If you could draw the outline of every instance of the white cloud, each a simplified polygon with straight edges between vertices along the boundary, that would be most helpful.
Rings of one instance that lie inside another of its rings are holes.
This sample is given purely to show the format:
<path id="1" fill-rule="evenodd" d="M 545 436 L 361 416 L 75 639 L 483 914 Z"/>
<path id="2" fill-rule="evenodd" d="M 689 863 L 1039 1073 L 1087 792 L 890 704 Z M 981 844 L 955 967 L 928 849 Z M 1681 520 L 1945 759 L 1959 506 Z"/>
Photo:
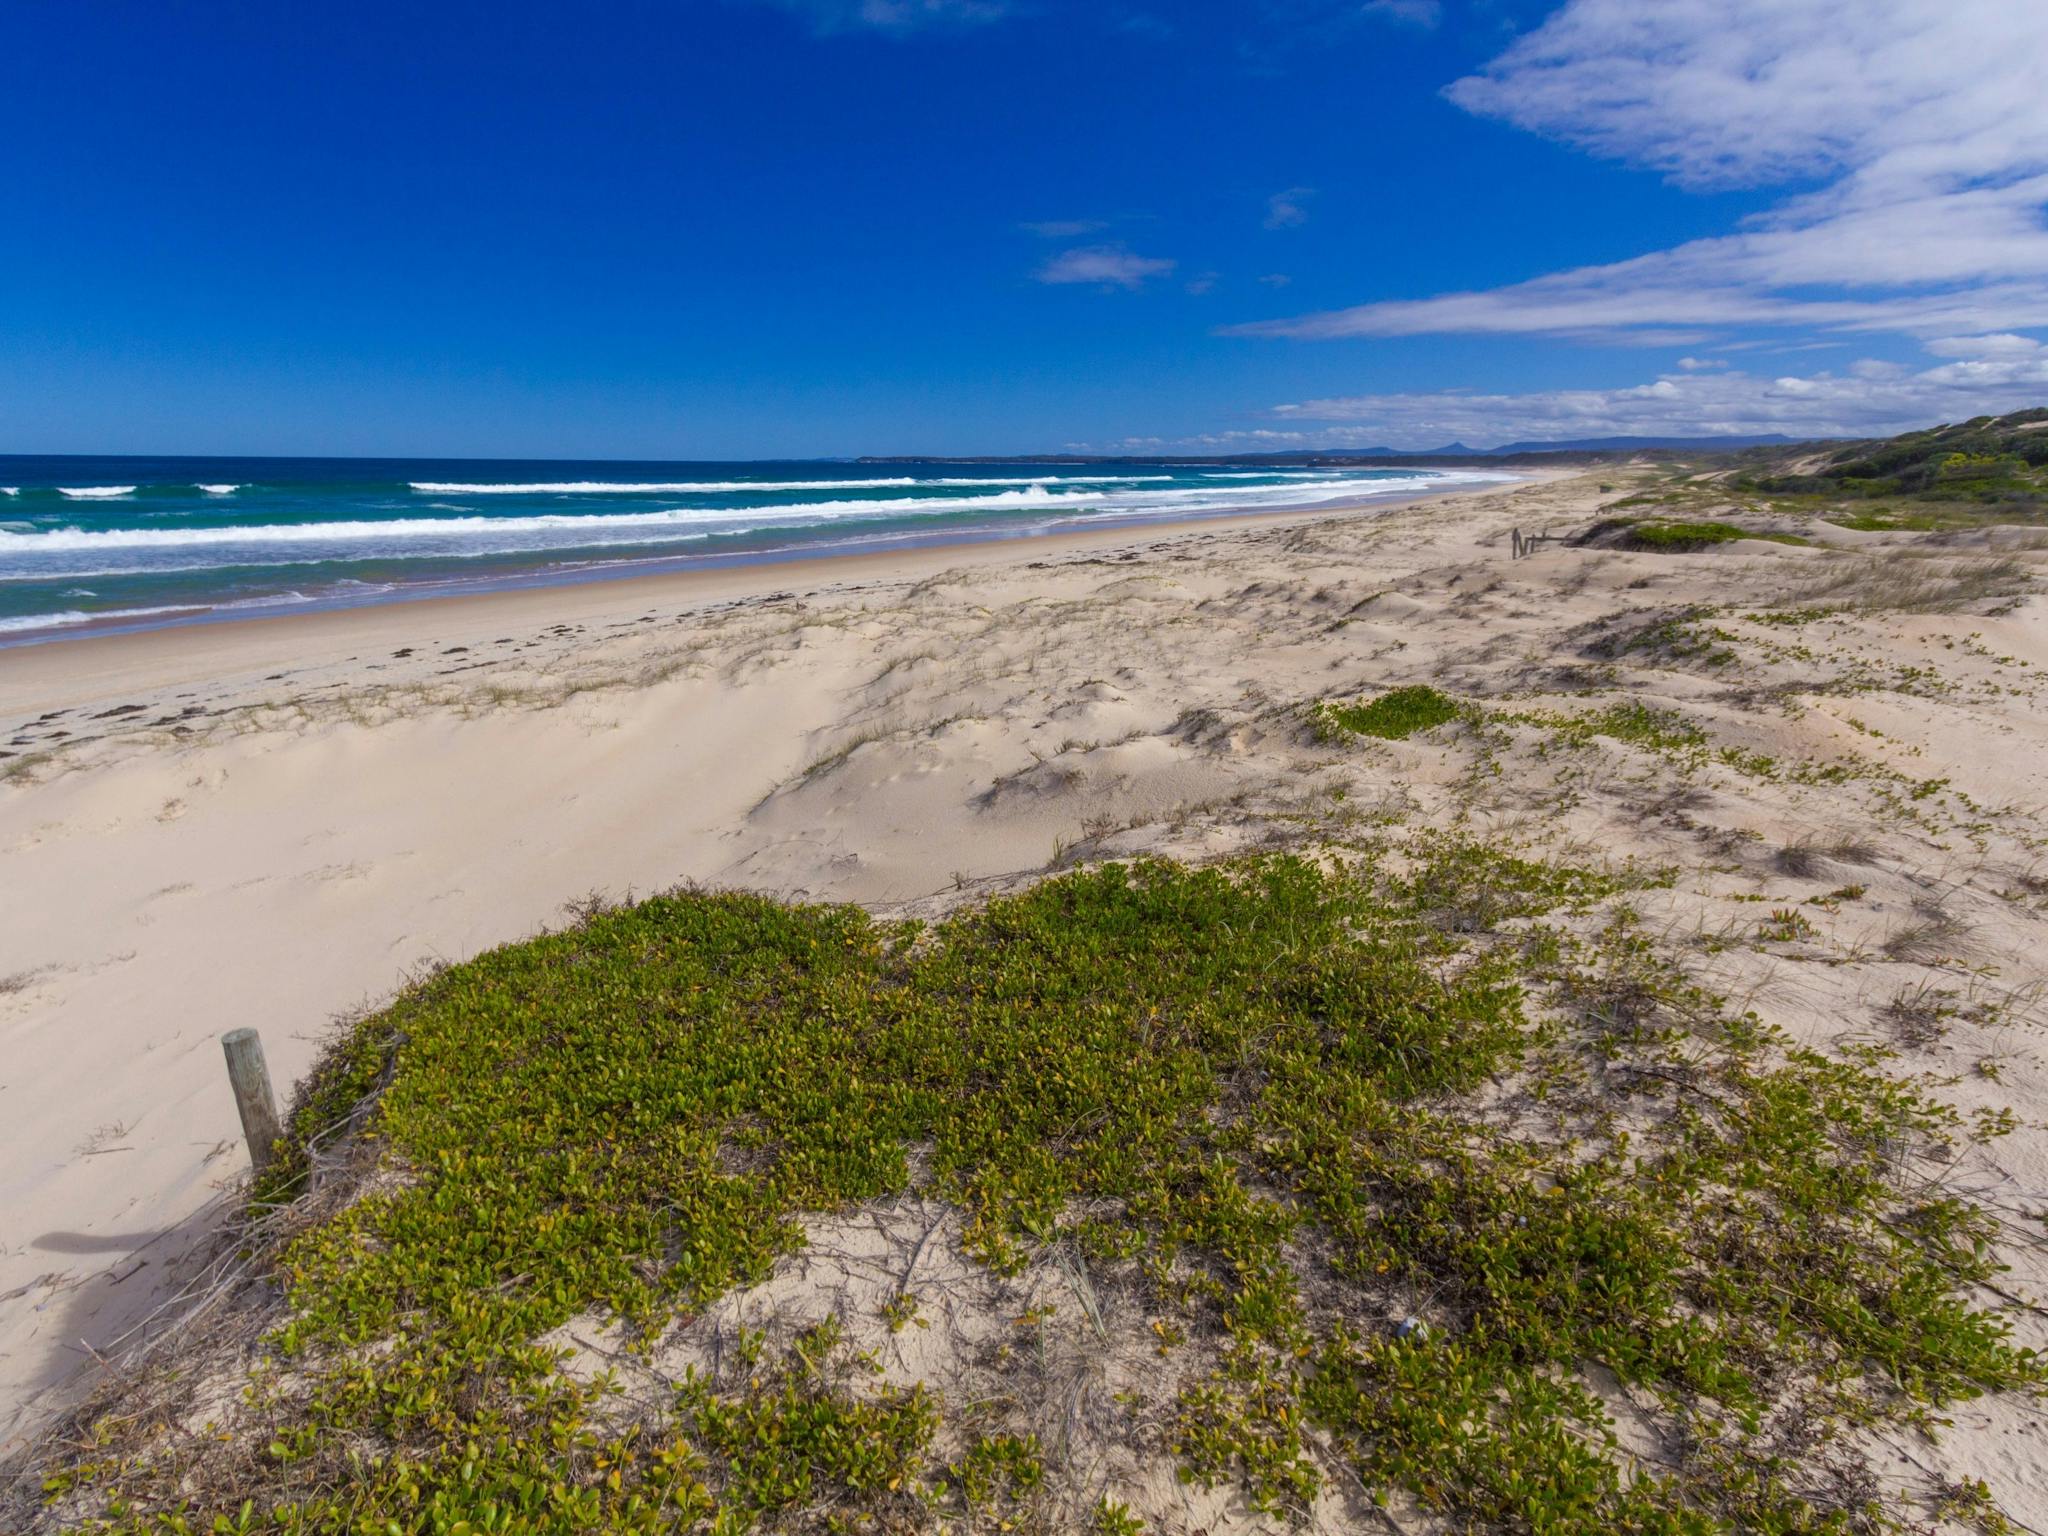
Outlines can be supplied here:
<path id="1" fill-rule="evenodd" d="M 1362 9 L 1363 14 L 1401 23 L 1432 29 L 1440 24 L 1442 17 L 1441 0 L 1367 0 Z"/>
<path id="2" fill-rule="evenodd" d="M 1107 226 L 1101 220 L 1050 220 L 1026 222 L 1018 226 L 1027 232 L 1045 239 L 1072 239 L 1100 231 Z"/>
<path id="3" fill-rule="evenodd" d="M 2030 338 L 2008 333 L 1996 333 L 1984 335 L 1937 338 L 1925 343 L 1926 350 L 1938 356 L 1973 358 L 2030 356 L 2041 350 L 2041 343 Z"/>
<path id="4" fill-rule="evenodd" d="M 1311 400 L 1275 407 L 1272 414 L 1308 441 L 1424 445 L 1455 438 L 1485 445 L 1524 439 L 1633 435 L 1697 436 L 1783 434 L 1795 437 L 1883 435 L 2037 404 L 2048 389 L 2048 348 L 2029 352 L 1961 360 L 1919 371 L 1879 360 L 1863 360 L 1838 373 L 1768 377 L 1730 370 L 1678 373 L 1632 387 L 1491 394 L 1463 391 L 1376 394 Z"/>
<path id="5" fill-rule="evenodd" d="M 971 25 L 995 21 L 1010 15 L 1014 8 L 1009 0 L 763 0 L 768 4 L 806 18 L 819 33 L 831 33 L 866 27 L 887 32 L 904 33 L 928 26 Z"/>
<path id="6" fill-rule="evenodd" d="M 1572 0 L 1447 95 L 1459 105 L 1602 155 L 1660 171 L 1680 186 L 1697 189 L 1814 181 L 1738 231 L 1615 263 L 1566 271 L 1495 289 L 1379 303 L 1243 327 L 1243 333 L 1314 338 L 1448 333 L 1609 335 L 1639 327 L 1794 326 L 1935 336 L 2048 326 L 2048 5 L 2022 0 Z"/>
<path id="7" fill-rule="evenodd" d="M 1686 356 L 1679 359 L 1677 365 L 1682 370 L 1689 372 L 1725 368 L 1731 366 L 1725 360 L 1715 359 L 1708 359 Z"/>
<path id="8" fill-rule="evenodd" d="M 1274 230 L 1298 227 L 1307 223 L 1309 216 L 1306 204 L 1315 195 L 1316 189 L 1309 187 L 1294 187 L 1274 194 L 1268 200 L 1268 208 L 1264 223 L 1265 229 Z"/>
<path id="9" fill-rule="evenodd" d="M 1572 0 L 1481 70 L 1445 91 L 1458 105 L 1576 145 L 1595 154 L 1656 168 L 1688 187 L 1744 186 L 1858 170 L 1896 149 L 1940 146 L 1978 171 L 2004 167 L 2012 137 L 1996 130 L 2016 104 L 2012 86 L 2025 78 L 2027 20 L 2009 0 L 1657 0 Z"/>
<path id="10" fill-rule="evenodd" d="M 1038 281 L 1047 284 L 1086 284 L 1137 290 L 1148 278 L 1166 276 L 1175 270 L 1177 263 L 1170 259 L 1143 257 L 1117 244 L 1072 249 L 1057 255 L 1043 265 L 1036 275 Z"/>

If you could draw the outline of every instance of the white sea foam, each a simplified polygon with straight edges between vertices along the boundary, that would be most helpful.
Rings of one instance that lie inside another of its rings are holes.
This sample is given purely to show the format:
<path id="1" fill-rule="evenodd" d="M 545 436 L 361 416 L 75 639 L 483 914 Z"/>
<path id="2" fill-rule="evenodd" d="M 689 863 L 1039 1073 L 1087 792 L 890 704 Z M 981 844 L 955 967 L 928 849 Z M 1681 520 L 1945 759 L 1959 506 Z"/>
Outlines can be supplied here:
<path id="1" fill-rule="evenodd" d="M 389 519 L 234 527 L 61 528 L 0 535 L 0 584 L 58 578 L 97 580 L 138 574 L 203 573 L 227 565 L 312 566 L 342 560 L 463 560 L 582 556 L 576 563 L 599 566 L 633 558 L 636 549 L 649 558 L 738 537 L 788 533 L 786 547 L 826 554 L 873 542 L 911 542 L 930 535 L 917 527 L 949 514 L 995 512 L 987 526 L 1015 535 L 1096 524 L 1121 524 L 1347 502 L 1366 502 L 1454 484 L 1514 480 L 1513 474 L 1438 473 L 1262 486 L 1051 490 L 1041 485 L 981 497 L 822 501 L 778 507 L 666 508 L 635 512 Z"/>
<path id="2" fill-rule="evenodd" d="M 442 495 L 640 495 L 774 493 L 834 490 L 1001 487 L 1071 484 L 1124 484 L 1171 480 L 1167 475 L 1123 476 L 1110 475 L 1090 477 L 965 477 L 927 478 L 899 477 L 808 481 L 560 482 L 516 483 L 407 482 L 411 491 Z"/>
<path id="3" fill-rule="evenodd" d="M 221 603 L 194 603 L 110 609 L 94 611 L 66 610 L 45 614 L 0 618 L 0 635 L 48 629 L 67 628 L 89 623 L 114 624 L 173 615 L 193 615 L 300 605 L 318 601 L 308 593 L 293 590 Z M 364 590 L 377 593 L 393 590 L 387 583 L 374 586 L 364 586 Z"/>
<path id="4" fill-rule="evenodd" d="M 927 541 L 946 514 L 968 514 L 952 526 L 1014 536 L 1091 526 L 1126 526 L 1165 519 L 1379 501 L 1420 491 L 1517 480 L 1512 473 L 1442 470 L 1407 473 L 1334 471 L 1277 473 L 1269 484 L 1191 482 L 1179 476 L 1110 478 L 1034 477 L 997 494 L 821 500 L 777 507 L 685 506 L 492 517 L 463 506 L 455 516 L 197 528 L 159 521 L 149 528 L 100 529 L 0 522 L 0 589 L 12 582 L 209 572 L 237 563 L 297 569 L 362 559 L 461 561 L 494 557 L 546 560 L 555 572 L 632 568 L 697 556 L 735 540 L 754 556 L 843 553 Z M 84 625 L 139 625 L 282 606 L 357 601 L 393 587 L 307 576 L 300 591 L 168 606 L 62 611 L 0 619 L 0 644 L 33 644 Z M 460 590 L 462 578 L 430 577 L 428 585 Z M 79 585 L 62 591 L 66 599 L 86 598 L 93 589 Z M 1137 484 L 1140 479 L 1179 481 L 1165 489 Z M 979 490 L 998 482 L 975 478 L 961 484 Z"/>
<path id="5" fill-rule="evenodd" d="M 47 614 L 0 618 L 0 633 L 17 632 L 49 628 L 69 627 L 92 622 L 116 622 L 200 611 L 204 605 L 189 604 L 95 611 L 68 610 Z"/>
<path id="6" fill-rule="evenodd" d="M 224 496 L 232 494 L 241 488 L 236 484 L 202 484 L 197 485 L 197 489 L 209 495 L 216 496 Z"/>
<path id="7" fill-rule="evenodd" d="M 1406 476 L 1212 489 L 1051 489 L 1041 483 L 983 496 L 814 501 L 767 507 L 694 507 L 611 513 L 552 513 L 499 517 L 477 515 L 228 526 L 91 529 L 72 527 L 0 534 L 0 577 L 27 574 L 41 564 L 38 557 L 136 551 L 212 550 L 275 551 L 278 558 L 355 558 L 385 549 L 395 554 L 467 555 L 667 542 L 718 531 L 781 526 L 809 527 L 884 517 L 929 517 L 958 513 L 1042 510 L 1047 512 L 1152 515 L 1212 513 L 1268 505 L 1308 505 L 1360 497 L 1379 497 L 1450 484 L 1513 480 L 1511 475 L 1444 472 Z M 98 566 L 67 571 L 79 576 L 105 573 Z"/>
<path id="8" fill-rule="evenodd" d="M 0 537 L 0 558 L 41 551 L 258 545 L 347 544 L 369 540 L 420 541 L 479 535 L 494 537 L 561 532 L 588 534 L 737 523 L 812 522 L 910 512 L 921 514 L 1100 502 L 1103 492 L 1051 492 L 1040 486 L 979 497 L 933 498 L 879 502 L 863 500 L 824 501 L 752 508 L 679 508 L 617 513 L 553 513 L 500 517 L 482 515 L 227 526 L 96 529 L 64 528 Z"/>
<path id="9" fill-rule="evenodd" d="M 0 486 L 0 493 L 11 497 L 19 495 L 19 488 L 10 486 Z"/>
<path id="10" fill-rule="evenodd" d="M 39 629 L 69 626 L 89 621 L 93 616 L 82 611 L 69 610 L 50 614 L 0 618 L 0 634 Z"/>
<path id="11" fill-rule="evenodd" d="M 67 498 L 80 499 L 107 499 L 131 496 L 138 488 L 132 484 L 125 486 L 103 486 L 97 487 L 59 488 L 61 494 Z"/>

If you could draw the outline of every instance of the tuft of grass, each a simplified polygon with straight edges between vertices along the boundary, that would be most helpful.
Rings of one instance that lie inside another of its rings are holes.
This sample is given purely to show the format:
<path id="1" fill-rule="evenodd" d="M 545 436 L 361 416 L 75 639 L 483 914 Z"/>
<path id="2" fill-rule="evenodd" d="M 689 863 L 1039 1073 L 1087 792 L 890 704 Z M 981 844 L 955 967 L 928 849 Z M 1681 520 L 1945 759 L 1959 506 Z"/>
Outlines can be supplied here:
<path id="1" fill-rule="evenodd" d="M 1915 901 L 1912 916 L 1883 942 L 1882 951 L 1890 959 L 1933 965 L 1953 958 L 1967 944 L 1968 926 L 1935 901 Z"/>
<path id="2" fill-rule="evenodd" d="M 1597 635 L 1587 646 L 1588 653 L 1604 660 L 1617 660 L 1639 653 L 1666 663 L 1687 662 L 1718 669 L 1734 663 L 1738 657 L 1729 645 L 1739 637 L 1710 621 L 1717 610 L 1695 604 L 1676 612 L 1620 624 Z"/>
<path id="3" fill-rule="evenodd" d="M 1314 712 L 1319 727 L 1337 733 L 1396 740 L 1445 723 L 1460 715 L 1460 706 L 1448 696 L 1425 684 L 1394 689 L 1365 704 L 1336 705 L 1323 702 Z"/>
<path id="4" fill-rule="evenodd" d="M 2033 574 L 2025 562 L 2008 557 L 1968 559 L 1847 557 L 1832 568 L 1823 580 L 1789 597 L 1788 602 L 1802 607 L 1813 604 L 1852 611 L 1950 613 L 1988 604 L 1993 612 L 2031 591 Z"/>
<path id="5" fill-rule="evenodd" d="M 1821 876 L 1830 862 L 1868 865 L 1877 862 L 1877 849 L 1865 839 L 1841 836 L 1827 841 L 1803 835 L 1779 848 L 1772 856 L 1772 864 L 1779 872 L 1794 878 L 1809 879 Z"/>
<path id="6" fill-rule="evenodd" d="M 1957 991 L 1922 982 L 1902 987 L 1879 1011 L 1879 1018 L 1903 1045 L 1922 1049 L 1940 1040 L 1948 1031 L 1951 1021 L 1963 1012 Z"/>

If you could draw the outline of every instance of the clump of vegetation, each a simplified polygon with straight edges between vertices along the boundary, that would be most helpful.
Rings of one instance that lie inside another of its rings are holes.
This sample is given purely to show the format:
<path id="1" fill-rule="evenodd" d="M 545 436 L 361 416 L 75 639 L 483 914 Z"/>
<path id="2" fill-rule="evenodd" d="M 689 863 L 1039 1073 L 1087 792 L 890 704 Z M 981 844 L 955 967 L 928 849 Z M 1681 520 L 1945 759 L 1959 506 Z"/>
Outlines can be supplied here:
<path id="1" fill-rule="evenodd" d="M 1863 1051 L 1839 1058 L 1791 1046 L 1659 963 L 1623 902 L 1631 881 L 1437 837 L 1381 861 L 1268 856 L 1201 871 L 1156 861 L 1069 874 L 926 927 L 742 895 L 674 893 L 449 968 L 352 1030 L 292 1122 L 300 1146 L 374 1094 L 364 1133 L 382 1173 L 313 1218 L 276 1258 L 289 1305 L 225 1430 L 165 1431 L 113 1410 L 75 1426 L 46 1486 L 75 1528 L 153 1536 L 190 1532 L 932 1530 L 955 1518 L 1022 1521 L 1051 1479 L 1035 1439 L 960 1425 L 961 1405 L 871 1380 L 831 1328 L 653 1401 L 629 1399 L 536 1341 L 584 1312 L 618 1319 L 631 1352 L 802 1245 L 801 1216 L 916 1188 L 961 1209 L 968 1251 L 1005 1272 L 1054 1247 L 1137 1288 L 1152 1319 L 1171 1443 L 1185 1477 L 1237 1484 L 1258 1508 L 1302 1513 L 1334 1472 L 1459 1528 L 1530 1532 L 1878 1531 L 1908 1519 L 1811 1447 L 1850 1422 L 1933 1425 L 1939 1404 L 2039 1375 L 1971 1289 L 1994 1273 L 1991 1218 L 1903 1173 L 1911 1154 L 1957 1135 L 1957 1118 Z M 1618 1380 L 1665 1451 L 1653 1465 L 1626 1450 L 1595 1380 Z M 257 1198 L 282 1200 L 306 1170 L 288 1158 Z M 1091 1505 L 1097 1530 L 1136 1529 L 1121 1503 Z"/>
<path id="2" fill-rule="evenodd" d="M 1684 663 L 1719 669 L 1735 663 L 1738 654 L 1730 647 L 1739 637 L 1712 621 L 1718 610 L 1704 605 L 1692 605 L 1673 613 L 1610 625 L 1595 625 L 1595 633 L 1585 646 L 1586 653 L 1602 660 L 1618 660 L 1638 653 L 1665 663 Z"/>
<path id="3" fill-rule="evenodd" d="M 1810 449 L 1798 455 L 1809 462 L 1790 468 L 1780 466 L 1785 450 L 1754 455 L 1762 461 L 1736 484 L 1767 492 L 1842 498 L 1901 499 L 2032 516 L 2048 495 L 2048 411 L 2034 409 L 1997 417 L 1983 417 L 1878 441 L 1857 443 L 1836 449 L 1815 466 Z M 1955 520 L 1933 512 L 1875 509 L 1846 525 L 1883 528 L 1924 528 L 1954 525 Z"/>
<path id="4" fill-rule="evenodd" d="M 1676 712 L 1632 700 L 1592 714 L 1561 719 L 1557 723 L 1560 738 L 1578 744 L 1597 736 L 1660 753 L 1686 753 L 1702 748 L 1707 739 L 1706 731 Z"/>
<path id="5" fill-rule="evenodd" d="M 1755 530 L 1720 521 L 1645 521 L 1632 524 L 1624 533 L 1621 541 L 1625 546 L 1654 551 L 1687 552 L 1743 540 L 1759 540 L 1794 545 L 1806 545 L 1809 541 L 1796 535 Z"/>
<path id="6" fill-rule="evenodd" d="M 1764 943 L 1797 943 L 1817 937 L 1818 931 L 1812 922 L 1794 908 L 1776 908 L 1758 928 L 1757 937 Z"/>
<path id="7" fill-rule="evenodd" d="M 1839 836 L 1829 839 L 1801 836 L 1781 847 L 1772 856 L 1773 867 L 1781 873 L 1799 879 L 1812 879 L 1824 874 L 1830 862 L 1866 865 L 1877 862 L 1879 855 L 1876 847 L 1864 839 L 1848 836 Z"/>
<path id="8" fill-rule="evenodd" d="M 1961 513 L 1949 508 L 1921 508 L 1908 510 L 1882 505 L 1851 510 L 1845 508 L 1829 509 L 1825 513 L 1826 520 L 1835 526 L 1855 531 L 1884 532 L 1932 532 L 1977 525 L 1984 520 L 1981 515 Z"/>
<path id="9" fill-rule="evenodd" d="M 1326 733 L 1360 735 L 1395 741 L 1448 722 L 1461 714 L 1460 706 L 1449 697 L 1428 685 L 1414 685 L 1389 691 L 1368 703 L 1341 705 L 1322 703 L 1315 711 L 1316 722 Z"/>
<path id="10" fill-rule="evenodd" d="M 921 1512 L 918 1487 L 938 1422 L 937 1407 L 921 1388 L 902 1389 L 862 1384 L 862 1363 L 841 1348 L 841 1328 L 830 1320 L 802 1333 L 786 1357 L 764 1372 L 758 1359 L 744 1382 L 724 1387 L 692 1371 L 676 1397 L 682 1437 L 644 1470 L 628 1445 L 597 1457 L 600 1467 L 631 1468 L 647 1479 L 640 1505 L 650 1519 L 613 1527 L 621 1501 L 605 1499 L 602 1484 L 589 1491 L 590 1529 L 660 1529 L 709 1524 L 735 1530 L 776 1523 L 785 1513 L 822 1511 L 846 1515 L 885 1529 Z M 638 1511 L 628 1499 L 622 1512 L 629 1518 Z"/>

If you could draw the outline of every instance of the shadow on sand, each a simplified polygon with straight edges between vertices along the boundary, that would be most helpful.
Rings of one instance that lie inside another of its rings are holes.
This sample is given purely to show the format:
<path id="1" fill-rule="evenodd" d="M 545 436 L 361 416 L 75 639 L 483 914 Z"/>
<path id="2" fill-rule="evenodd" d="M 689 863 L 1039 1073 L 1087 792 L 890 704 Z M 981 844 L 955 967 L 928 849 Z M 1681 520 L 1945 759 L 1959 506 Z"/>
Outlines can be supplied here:
<path id="1" fill-rule="evenodd" d="M 237 1190 L 217 1196 L 181 1222 L 163 1230 L 99 1235 L 57 1230 L 31 1239 L 30 1250 L 55 1255 L 113 1255 L 112 1261 L 87 1273 L 52 1275 L 7 1302 L 45 1315 L 20 1359 L 9 1363 L 18 1405 L 0 1415 L 0 1462 L 14 1457 L 59 1415 L 78 1404 L 181 1316 L 196 1298 L 215 1259 L 232 1240 L 232 1217 L 242 1209 L 242 1193 Z"/>

